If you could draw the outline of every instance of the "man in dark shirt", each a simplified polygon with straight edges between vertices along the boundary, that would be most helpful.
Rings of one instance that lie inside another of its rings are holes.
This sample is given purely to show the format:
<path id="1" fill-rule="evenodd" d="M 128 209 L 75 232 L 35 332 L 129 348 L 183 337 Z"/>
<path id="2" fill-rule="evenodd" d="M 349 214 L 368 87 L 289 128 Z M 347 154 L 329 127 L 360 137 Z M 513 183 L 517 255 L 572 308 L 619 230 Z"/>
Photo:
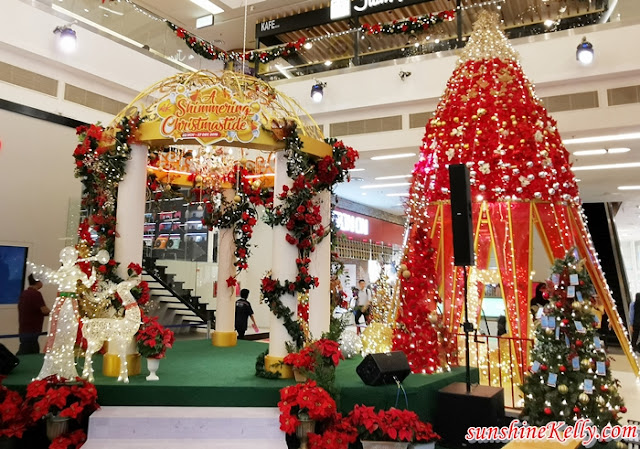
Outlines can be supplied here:
<path id="1" fill-rule="evenodd" d="M 40 352 L 38 342 L 38 337 L 42 330 L 44 317 L 49 315 L 50 311 L 46 305 L 42 295 L 39 291 L 43 285 L 41 281 L 36 280 L 31 273 L 28 278 L 29 287 L 23 291 L 19 299 L 18 307 L 19 315 L 19 322 L 20 346 L 17 355 L 32 354 L 36 354 Z"/>
<path id="2" fill-rule="evenodd" d="M 235 314 L 235 328 L 238 334 L 238 339 L 243 339 L 248 325 L 248 318 L 251 318 L 254 328 L 258 328 L 253 315 L 254 313 L 248 298 L 250 291 L 247 289 L 242 289 L 240 293 L 240 298 L 236 301 Z"/>

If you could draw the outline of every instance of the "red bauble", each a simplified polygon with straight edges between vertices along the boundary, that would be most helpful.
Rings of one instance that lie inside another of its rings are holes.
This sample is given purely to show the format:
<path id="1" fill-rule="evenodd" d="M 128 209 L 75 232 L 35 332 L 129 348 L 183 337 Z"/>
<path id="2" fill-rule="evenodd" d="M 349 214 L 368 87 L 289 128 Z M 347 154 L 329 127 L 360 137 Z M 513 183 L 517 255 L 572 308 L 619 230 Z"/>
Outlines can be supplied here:
<path id="1" fill-rule="evenodd" d="M 546 371 L 548 368 L 548 366 L 544 364 L 543 363 L 540 367 L 540 368 L 542 371 Z"/>
<path id="2" fill-rule="evenodd" d="M 583 347 L 583 343 L 582 340 L 576 340 L 575 345 L 575 346 L 581 348 L 579 347 Z"/>
<path id="3" fill-rule="evenodd" d="M 559 368 L 560 372 L 564 373 L 565 371 L 566 373 L 566 367 L 563 365 L 562 364 Z"/>
<path id="4" fill-rule="evenodd" d="M 600 389 L 602 392 L 606 392 L 607 391 L 607 387 L 605 385 L 601 385 L 600 388 Z"/>
<path id="5" fill-rule="evenodd" d="M 625 413 L 627 412 L 627 408 L 625 406 L 621 406 L 623 407 L 620 407 L 620 411 L 621 413 Z"/>
<path id="6" fill-rule="evenodd" d="M 605 366 L 608 367 L 610 366 L 610 361 L 608 360 L 605 361 Z"/>
<path id="7" fill-rule="evenodd" d="M 573 408 L 573 412 L 577 414 L 578 412 L 579 414 L 581 410 L 580 408 L 576 406 L 576 407 Z"/>
<path id="8" fill-rule="evenodd" d="M 562 308 L 562 301 L 556 301 L 555 306 L 556 304 L 556 308 Z"/>
<path id="9" fill-rule="evenodd" d="M 552 411 L 550 407 L 545 407 L 544 412 L 547 415 L 551 415 L 552 413 Z"/>
<path id="10" fill-rule="evenodd" d="M 562 324 L 565 326 L 567 326 L 569 324 L 569 320 L 565 318 L 565 319 L 562 320 Z"/>

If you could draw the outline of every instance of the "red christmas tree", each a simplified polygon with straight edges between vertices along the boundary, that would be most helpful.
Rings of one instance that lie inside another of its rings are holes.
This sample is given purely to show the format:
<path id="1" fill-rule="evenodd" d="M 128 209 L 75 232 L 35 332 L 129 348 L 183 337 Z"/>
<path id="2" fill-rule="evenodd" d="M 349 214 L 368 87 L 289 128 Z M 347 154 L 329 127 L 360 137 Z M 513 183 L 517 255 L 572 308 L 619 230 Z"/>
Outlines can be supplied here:
<path id="1" fill-rule="evenodd" d="M 487 270 L 492 250 L 498 267 L 501 289 L 504 296 L 510 336 L 522 339 L 513 342 L 519 373 L 524 373 L 528 357 L 525 340 L 530 337 L 529 298 L 531 287 L 532 234 L 535 228 L 540 233 L 549 258 L 561 258 L 574 245 L 588 262 L 589 272 L 601 297 L 607 297 L 606 310 L 610 317 L 617 315 L 582 216 L 578 191 L 567 151 L 562 142 L 555 122 L 540 102 L 519 63 L 517 54 L 499 28 L 498 17 L 483 10 L 478 16 L 474 29 L 432 119 L 428 122 L 419 161 L 414 168 L 408 207 L 409 235 L 404 262 L 407 268 L 401 288 L 402 313 L 399 320 L 408 335 L 424 333 L 426 339 L 431 340 L 431 329 L 422 330 L 419 322 L 405 322 L 409 313 L 422 314 L 433 311 L 439 293 L 442 298 L 441 323 L 452 334 L 457 334 L 462 317 L 464 285 L 462 267 L 454 267 L 451 222 L 448 164 L 466 164 L 470 171 L 477 269 Z M 410 353 L 410 358 L 422 350 L 401 335 L 397 347 Z M 422 366 L 412 367 L 419 371 L 432 369 L 428 358 L 420 357 Z M 424 239 L 431 240 L 432 251 L 424 251 Z M 624 337 L 623 326 L 618 318 L 618 335 Z M 469 311 L 479 317 L 480 309 Z M 485 286 L 480 284 L 476 286 L 481 293 Z"/>

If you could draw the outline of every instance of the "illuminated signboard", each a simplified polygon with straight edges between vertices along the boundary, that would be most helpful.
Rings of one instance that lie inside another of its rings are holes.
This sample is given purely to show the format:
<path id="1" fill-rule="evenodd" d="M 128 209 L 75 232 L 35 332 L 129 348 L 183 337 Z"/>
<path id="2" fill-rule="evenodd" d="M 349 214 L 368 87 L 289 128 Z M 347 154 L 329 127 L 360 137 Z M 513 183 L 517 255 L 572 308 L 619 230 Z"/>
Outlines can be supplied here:
<path id="1" fill-rule="evenodd" d="M 369 236 L 369 220 L 365 218 L 359 217 L 354 216 L 343 212 L 334 211 L 336 218 L 337 227 L 342 231 L 360 235 Z"/>

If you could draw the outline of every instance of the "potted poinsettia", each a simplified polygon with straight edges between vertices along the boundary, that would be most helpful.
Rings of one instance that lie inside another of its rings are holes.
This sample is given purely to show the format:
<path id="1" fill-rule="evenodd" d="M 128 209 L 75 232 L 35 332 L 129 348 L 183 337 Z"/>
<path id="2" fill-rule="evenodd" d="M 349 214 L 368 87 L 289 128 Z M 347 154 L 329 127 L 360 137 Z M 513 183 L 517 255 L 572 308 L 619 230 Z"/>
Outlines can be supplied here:
<path id="1" fill-rule="evenodd" d="M 135 337 L 136 338 L 138 350 L 142 356 L 147 359 L 147 366 L 150 372 L 149 376 L 145 380 L 152 381 L 159 380 L 156 372 L 159 366 L 159 360 L 165 357 L 167 349 L 172 347 L 175 340 L 174 333 L 170 330 L 165 328 L 157 322 L 158 318 L 142 315 L 142 323 Z"/>
<path id="2" fill-rule="evenodd" d="M 401 410 L 393 408 L 376 412 L 374 408 L 362 405 L 356 405 L 348 417 L 353 425 L 358 431 L 364 449 L 406 449 L 409 443 L 415 442 L 426 443 L 432 443 L 435 447 L 435 441 L 440 438 L 433 431 L 430 424 L 422 422 L 414 412 L 407 410 Z"/>
<path id="3" fill-rule="evenodd" d="M 23 398 L 18 392 L 13 391 L 2 385 L 2 380 L 7 376 L 0 376 L 0 440 L 4 439 L 21 438 L 26 428 L 26 420 L 22 412 Z"/>
<path id="4" fill-rule="evenodd" d="M 61 435 L 67 433 L 72 420 L 82 425 L 87 422 L 89 415 L 99 408 L 97 401 L 97 390 L 93 384 L 78 377 L 74 380 L 69 380 L 55 376 L 50 376 L 44 379 L 32 381 L 27 387 L 24 409 L 27 421 L 32 425 L 43 419 L 47 419 L 47 435 L 51 441 Z"/>
<path id="5" fill-rule="evenodd" d="M 301 441 L 306 444 L 308 434 L 314 430 L 317 422 L 328 420 L 336 414 L 336 404 L 329 394 L 314 381 L 307 382 L 286 387 L 280 390 L 280 401 L 278 405 L 280 412 L 280 429 L 289 434 L 296 434 Z"/>
<path id="6" fill-rule="evenodd" d="M 291 353 L 286 356 L 283 361 L 284 364 L 292 366 L 297 381 L 304 382 L 310 374 L 320 371 L 324 368 L 335 369 L 344 357 L 340 349 L 339 343 L 333 340 L 323 338 L 310 344 L 297 353 Z"/>
<path id="7" fill-rule="evenodd" d="M 358 438 L 358 430 L 353 426 L 349 420 L 343 418 L 342 414 L 336 413 L 324 427 L 324 431 L 317 433 L 309 433 L 308 436 L 309 449 L 348 449 L 350 444 L 354 443 Z"/>

